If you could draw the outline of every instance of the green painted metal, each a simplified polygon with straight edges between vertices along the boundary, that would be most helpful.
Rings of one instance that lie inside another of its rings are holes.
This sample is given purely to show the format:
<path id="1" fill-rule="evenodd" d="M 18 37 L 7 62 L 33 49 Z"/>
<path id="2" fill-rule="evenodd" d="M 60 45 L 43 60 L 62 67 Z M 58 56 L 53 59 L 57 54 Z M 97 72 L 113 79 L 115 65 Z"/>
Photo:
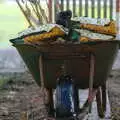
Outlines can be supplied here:
<path id="1" fill-rule="evenodd" d="M 20 44 L 16 44 L 18 45 L 12 45 L 17 48 L 18 51 L 28 67 L 32 74 L 35 80 L 40 87 L 40 80 L 39 61 L 39 56 L 43 54 L 44 68 L 45 87 L 50 88 L 55 88 L 56 86 L 56 80 L 60 71 L 61 65 L 65 64 L 64 63 L 64 59 L 49 59 L 48 57 L 48 53 L 50 53 L 50 51 L 47 51 L 45 52 L 30 45 Z M 91 47 L 95 56 L 95 70 L 94 83 L 94 87 L 96 87 L 103 84 L 106 80 L 112 67 L 114 59 L 118 51 L 119 47 L 119 42 L 117 41 L 111 41 L 107 42 L 89 42 L 85 44 L 76 45 L 82 48 L 85 48 L 85 45 Z M 71 73 L 75 79 L 75 84 L 80 88 L 86 88 L 88 87 L 89 79 L 89 61 L 83 60 L 76 58 L 77 59 L 72 59 L 68 60 L 68 63 L 66 63 L 66 69 L 67 73 Z M 68 48 L 68 49 L 72 49 L 75 50 L 73 48 L 69 47 Z M 57 50 L 53 53 L 57 52 L 55 53 L 59 52 Z M 59 50 L 62 47 L 58 47 Z"/>
<path id="2" fill-rule="evenodd" d="M 33 76 L 33 77 L 38 85 L 40 86 L 41 84 L 40 79 L 39 64 L 38 66 L 39 61 L 39 57 L 40 53 L 33 47 L 28 45 L 22 44 L 15 44 L 12 46 L 16 47 L 19 53 L 27 66 L 29 70 Z"/>

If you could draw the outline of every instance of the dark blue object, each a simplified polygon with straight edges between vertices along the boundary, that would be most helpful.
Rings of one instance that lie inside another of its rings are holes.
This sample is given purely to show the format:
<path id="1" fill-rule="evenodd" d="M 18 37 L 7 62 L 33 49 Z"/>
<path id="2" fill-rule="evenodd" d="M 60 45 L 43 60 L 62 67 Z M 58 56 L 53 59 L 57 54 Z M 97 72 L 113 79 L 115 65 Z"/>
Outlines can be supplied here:
<path id="1" fill-rule="evenodd" d="M 59 77 L 56 90 L 56 117 L 68 117 L 73 116 L 75 106 L 74 105 L 75 102 L 74 97 L 74 87 L 72 77 L 69 75 L 63 75 Z"/>
<path id="2" fill-rule="evenodd" d="M 63 26 L 68 28 L 70 25 L 72 14 L 73 13 L 69 10 L 65 11 L 63 11 L 58 13 L 56 19 L 56 24 L 63 25 Z"/>

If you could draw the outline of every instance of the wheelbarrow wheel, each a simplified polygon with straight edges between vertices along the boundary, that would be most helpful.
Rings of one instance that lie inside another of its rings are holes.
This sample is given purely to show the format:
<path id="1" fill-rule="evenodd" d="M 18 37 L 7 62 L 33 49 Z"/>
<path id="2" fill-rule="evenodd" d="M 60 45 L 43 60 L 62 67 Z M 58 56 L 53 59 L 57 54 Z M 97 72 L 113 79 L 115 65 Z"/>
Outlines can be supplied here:
<path id="1" fill-rule="evenodd" d="M 78 109 L 78 102 L 80 102 L 76 99 L 78 99 L 78 91 L 77 87 L 75 90 L 75 88 L 72 77 L 69 75 L 61 75 L 58 80 L 56 91 L 56 117 L 59 117 L 57 118 L 62 117 L 60 118 L 68 117 L 68 118 L 73 116 L 74 113 L 77 113 Z"/>
<path id="2" fill-rule="evenodd" d="M 98 89 L 98 91 L 96 95 L 97 108 L 98 114 L 100 118 L 104 118 L 105 117 L 106 107 L 106 88 L 103 84 L 103 86 L 100 86 Z"/>

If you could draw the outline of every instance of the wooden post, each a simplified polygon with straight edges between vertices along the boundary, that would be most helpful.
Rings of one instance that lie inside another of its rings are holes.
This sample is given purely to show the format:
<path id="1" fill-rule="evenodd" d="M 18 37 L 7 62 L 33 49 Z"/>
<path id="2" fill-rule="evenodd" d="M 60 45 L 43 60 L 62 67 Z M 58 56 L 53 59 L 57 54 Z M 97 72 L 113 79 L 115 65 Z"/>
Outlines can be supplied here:
<path id="1" fill-rule="evenodd" d="M 120 12 L 120 0 L 116 0 L 116 12 Z"/>
<path id="2" fill-rule="evenodd" d="M 113 11 L 114 5 L 113 7 L 114 0 L 110 0 L 110 16 L 109 17 L 112 21 L 113 17 Z"/>
<path id="3" fill-rule="evenodd" d="M 90 1 L 86 0 L 85 1 L 85 16 L 89 17 L 88 16 L 88 9 L 89 11 L 88 7 L 89 9 L 89 5 L 88 2 Z"/>
<path id="4" fill-rule="evenodd" d="M 76 15 L 76 0 L 73 0 L 73 17 L 77 16 Z"/>
<path id="5" fill-rule="evenodd" d="M 65 1 L 67 2 L 66 5 L 67 10 L 69 10 L 70 4 L 69 0 Z"/>
<path id="6" fill-rule="evenodd" d="M 51 24 L 52 20 L 52 0 L 48 0 L 48 5 L 49 9 L 48 7 L 49 11 L 48 10 L 49 13 L 49 21 Z"/>
<path id="7" fill-rule="evenodd" d="M 64 9 L 64 0 L 61 0 L 61 11 L 65 10 Z"/>
<path id="8" fill-rule="evenodd" d="M 84 1 L 80 0 L 79 1 L 79 16 L 80 16 L 84 15 L 82 14 L 83 10 L 82 2 Z"/>
<path id="9" fill-rule="evenodd" d="M 97 14 L 98 12 L 97 17 L 100 18 L 101 18 L 101 0 L 97 0 Z"/>
<path id="10" fill-rule="evenodd" d="M 116 0 L 116 16 L 117 28 L 117 34 L 116 39 L 119 40 L 120 40 L 120 0 Z"/>
<path id="11" fill-rule="evenodd" d="M 53 1 L 54 5 L 53 3 L 54 8 L 53 6 L 54 10 L 53 13 L 54 11 L 54 23 L 56 19 L 56 15 L 59 14 L 57 13 L 61 11 L 61 7 L 62 7 L 59 2 L 59 0 L 53 0 L 54 2 Z"/>

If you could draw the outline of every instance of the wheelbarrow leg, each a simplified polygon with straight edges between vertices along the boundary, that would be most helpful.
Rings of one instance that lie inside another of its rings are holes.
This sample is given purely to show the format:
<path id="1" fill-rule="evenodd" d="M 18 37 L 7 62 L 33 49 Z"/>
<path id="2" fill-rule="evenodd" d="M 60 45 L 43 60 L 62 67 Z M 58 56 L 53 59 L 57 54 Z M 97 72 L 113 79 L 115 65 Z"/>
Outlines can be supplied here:
<path id="1" fill-rule="evenodd" d="M 87 114 L 88 112 L 91 116 L 92 108 L 92 103 L 96 95 L 97 91 L 97 89 L 93 89 L 94 75 L 95 60 L 95 57 L 91 52 L 90 57 L 90 67 L 89 82 L 89 91 L 88 98 L 84 104 L 83 107 L 80 112 L 82 112 L 82 114 L 78 116 L 82 119 L 83 117 L 83 116 Z"/>
<path id="2" fill-rule="evenodd" d="M 53 93 L 52 88 L 47 88 L 48 96 L 48 104 L 47 102 L 46 106 L 48 109 L 48 116 L 53 117 L 54 117 L 54 108 L 53 97 Z"/>
<path id="3" fill-rule="evenodd" d="M 97 104 L 98 113 L 99 117 L 103 118 L 105 116 L 106 108 L 107 100 L 106 96 L 107 98 L 106 93 L 106 82 L 101 86 L 99 87 L 98 92 L 96 96 Z"/>
<path id="4" fill-rule="evenodd" d="M 75 106 L 75 112 L 78 113 L 79 111 L 79 90 L 75 85 L 74 92 L 75 96 L 74 94 L 75 100 L 75 104 L 74 102 Z"/>
<path id="5" fill-rule="evenodd" d="M 102 101 L 103 107 L 103 111 L 106 112 L 106 107 L 107 101 L 106 88 L 106 80 L 103 86 L 102 84 Z"/>
<path id="6" fill-rule="evenodd" d="M 49 89 L 45 87 L 44 80 L 44 76 L 43 63 L 43 59 L 42 54 L 39 58 L 39 65 L 40 73 L 41 87 L 42 92 L 43 96 L 43 100 L 44 104 L 46 107 L 47 109 L 48 107 L 48 115 L 54 115 L 53 110 L 53 96 L 52 89 Z M 45 99 L 47 96 L 48 99 L 47 100 Z M 47 91 L 47 95 L 46 92 L 45 91 Z"/>
<path id="7" fill-rule="evenodd" d="M 102 103 L 102 95 L 101 86 L 100 88 L 99 86 L 98 91 L 96 95 L 97 107 L 98 114 L 100 118 L 104 118 L 104 113 Z"/>
<path id="8" fill-rule="evenodd" d="M 90 73 L 89 77 L 90 75 L 89 80 L 89 94 L 88 98 L 89 104 L 89 113 L 93 112 L 91 111 L 92 107 L 93 98 L 92 100 L 93 94 L 93 87 L 94 77 L 94 73 L 95 61 L 95 57 L 91 52 L 90 57 Z"/>

